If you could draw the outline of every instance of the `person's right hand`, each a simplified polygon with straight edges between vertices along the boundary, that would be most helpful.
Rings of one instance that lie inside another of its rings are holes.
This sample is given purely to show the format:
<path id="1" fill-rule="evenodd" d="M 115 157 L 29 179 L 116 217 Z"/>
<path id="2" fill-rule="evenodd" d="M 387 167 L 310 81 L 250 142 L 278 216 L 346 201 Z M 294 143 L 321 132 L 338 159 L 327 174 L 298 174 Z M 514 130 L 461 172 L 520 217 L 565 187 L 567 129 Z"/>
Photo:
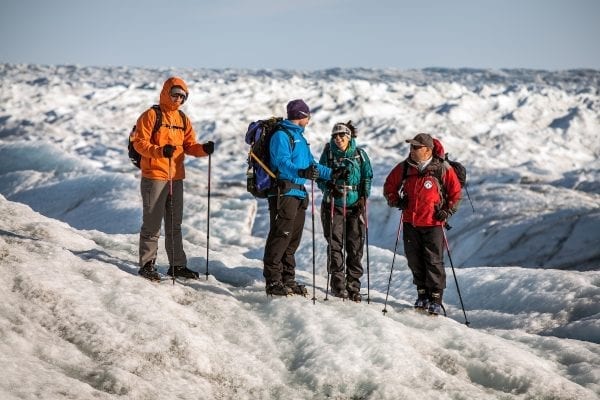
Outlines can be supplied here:
<path id="1" fill-rule="evenodd" d="M 341 180 L 345 181 L 348 177 L 350 173 L 350 171 L 347 167 L 343 166 L 339 166 L 339 167 L 334 168 L 331 176 L 333 181 Z"/>
<path id="2" fill-rule="evenodd" d="M 299 177 L 311 180 L 315 180 L 318 179 L 320 174 L 318 169 L 317 168 L 314 164 L 311 164 L 310 166 L 304 169 L 299 170 L 298 173 Z"/>
<path id="3" fill-rule="evenodd" d="M 169 144 L 168 144 L 164 146 L 162 150 L 163 156 L 167 158 L 172 158 L 175 148 L 176 147 Z"/>

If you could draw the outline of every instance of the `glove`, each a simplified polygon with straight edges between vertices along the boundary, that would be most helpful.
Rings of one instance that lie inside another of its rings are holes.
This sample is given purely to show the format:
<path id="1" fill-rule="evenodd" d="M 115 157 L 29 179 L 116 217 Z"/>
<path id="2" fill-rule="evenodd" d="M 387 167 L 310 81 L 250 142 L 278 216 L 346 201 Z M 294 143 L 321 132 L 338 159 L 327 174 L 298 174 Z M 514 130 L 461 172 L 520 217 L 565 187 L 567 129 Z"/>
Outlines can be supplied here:
<path id="1" fill-rule="evenodd" d="M 329 191 L 333 196 L 333 197 L 337 199 L 343 197 L 343 192 L 337 188 L 337 184 L 336 186 L 332 181 L 327 181 L 326 186 Z"/>
<path id="2" fill-rule="evenodd" d="M 167 158 L 172 158 L 175 148 L 176 147 L 169 144 L 168 144 L 164 146 L 162 150 L 163 156 Z"/>
<path id="3" fill-rule="evenodd" d="M 331 176 L 333 181 L 341 180 L 345 181 L 348 177 L 350 172 L 345 166 L 335 167 L 334 169 Z"/>
<path id="4" fill-rule="evenodd" d="M 313 181 L 319 178 L 319 171 L 316 166 L 313 164 L 308 167 L 309 168 L 303 169 L 298 171 L 298 176 L 301 178 L 310 179 L 308 180 L 313 180 Z"/>
<path id="5" fill-rule="evenodd" d="M 403 210 L 407 208 L 408 204 L 408 198 L 405 194 L 404 196 L 399 198 L 395 200 L 390 199 L 389 198 L 387 202 L 389 207 L 393 208 L 397 208 L 401 210 Z"/>
<path id="6" fill-rule="evenodd" d="M 213 141 L 209 141 L 202 145 L 202 147 L 204 152 L 210 155 L 211 154 L 214 152 L 214 143 Z"/>
<path id="7" fill-rule="evenodd" d="M 357 210 L 359 215 L 364 215 L 365 207 L 366 200 L 365 197 L 360 197 L 357 202 Z"/>
<path id="8" fill-rule="evenodd" d="M 438 209 L 435 213 L 435 218 L 440 221 L 446 221 L 451 215 L 451 213 L 447 210 L 442 209 Z"/>

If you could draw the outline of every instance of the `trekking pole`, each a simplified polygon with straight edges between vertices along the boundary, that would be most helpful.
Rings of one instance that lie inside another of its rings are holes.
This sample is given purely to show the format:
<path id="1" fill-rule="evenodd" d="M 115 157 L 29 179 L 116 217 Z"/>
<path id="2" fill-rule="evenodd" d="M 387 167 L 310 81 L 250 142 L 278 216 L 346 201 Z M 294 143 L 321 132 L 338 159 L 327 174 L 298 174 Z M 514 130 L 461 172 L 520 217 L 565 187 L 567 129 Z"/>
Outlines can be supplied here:
<path id="1" fill-rule="evenodd" d="M 369 239 L 368 216 L 368 202 L 366 196 L 365 198 L 365 207 L 364 212 L 365 226 L 366 246 L 367 268 L 367 304 L 370 304 L 370 272 L 369 249 Z"/>
<path id="2" fill-rule="evenodd" d="M 312 297 L 313 304 L 316 304 L 316 299 L 315 278 L 316 264 L 315 255 L 316 251 L 315 244 L 315 212 L 314 189 L 314 182 L 315 181 L 311 180 L 311 206 L 312 228 L 312 253 L 313 275 L 313 299 Z"/>
<path id="3" fill-rule="evenodd" d="M 208 194 L 207 205 L 207 233 L 206 256 L 206 280 L 208 280 L 209 274 L 208 270 L 209 260 L 209 250 L 210 228 L 210 210 L 211 188 L 211 153 L 208 156 L 208 179 L 207 186 L 208 186 L 207 190 Z"/>
<path id="4" fill-rule="evenodd" d="M 343 263 L 344 279 L 347 284 L 347 264 L 346 260 L 347 248 L 346 244 L 347 236 L 347 218 L 346 214 L 347 210 L 347 187 L 345 184 L 343 187 L 343 226 L 342 235 L 343 257 Z"/>
<path id="5" fill-rule="evenodd" d="M 175 279 L 176 275 L 175 270 L 175 257 L 174 234 L 174 221 L 173 198 L 173 185 L 171 171 L 171 157 L 169 157 L 168 167 L 169 191 L 170 210 L 171 216 L 171 247 L 172 245 L 171 254 L 171 263 L 172 275 L 173 273 L 172 280 L 174 286 L 175 284 Z"/>
<path id="6" fill-rule="evenodd" d="M 332 234 L 333 228 L 334 206 L 334 197 L 331 192 L 329 197 L 330 201 L 330 209 L 329 228 L 328 253 L 327 274 L 327 278 L 326 295 L 324 300 L 327 301 L 328 299 L 328 295 L 330 276 L 331 267 L 332 259 Z"/>
<path id="7" fill-rule="evenodd" d="M 462 309 L 465 320 L 465 325 L 468 326 L 470 325 L 470 322 L 468 321 L 466 313 L 458 283 L 451 255 L 447 238 L 444 229 L 442 228 L 443 235 L 444 239 L 444 243 L 446 247 L 454 278 L 457 289 L 457 291 Z"/>
<path id="8" fill-rule="evenodd" d="M 384 308 L 382 311 L 385 316 L 387 312 L 387 302 L 391 283 L 392 273 L 395 261 L 396 256 L 397 248 L 402 227 L 402 211 L 401 209 L 400 215 L 400 219 L 399 226 L 397 232 L 397 236 L 394 249 L 394 253 L 392 262 L 390 272 L 387 290 L 384 306 Z"/>
<path id="9" fill-rule="evenodd" d="M 471 201 L 470 195 L 468 189 L 468 185 L 465 181 L 465 185 L 464 188 L 466 192 L 468 199 L 472 208 L 473 213 L 475 213 L 475 211 L 472 200 Z"/>

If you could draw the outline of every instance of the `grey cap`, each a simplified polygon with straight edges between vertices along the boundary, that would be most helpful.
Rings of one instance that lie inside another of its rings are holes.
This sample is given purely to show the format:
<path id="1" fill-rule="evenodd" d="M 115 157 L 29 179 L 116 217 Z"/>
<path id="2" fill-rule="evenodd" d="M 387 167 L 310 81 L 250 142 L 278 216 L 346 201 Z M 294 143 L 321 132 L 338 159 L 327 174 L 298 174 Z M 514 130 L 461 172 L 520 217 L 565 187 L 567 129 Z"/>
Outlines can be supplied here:
<path id="1" fill-rule="evenodd" d="M 424 146 L 429 148 L 432 149 L 434 148 L 433 139 L 430 134 L 424 133 L 419 133 L 412 139 L 407 139 L 406 142 L 412 145 L 419 146 Z"/>

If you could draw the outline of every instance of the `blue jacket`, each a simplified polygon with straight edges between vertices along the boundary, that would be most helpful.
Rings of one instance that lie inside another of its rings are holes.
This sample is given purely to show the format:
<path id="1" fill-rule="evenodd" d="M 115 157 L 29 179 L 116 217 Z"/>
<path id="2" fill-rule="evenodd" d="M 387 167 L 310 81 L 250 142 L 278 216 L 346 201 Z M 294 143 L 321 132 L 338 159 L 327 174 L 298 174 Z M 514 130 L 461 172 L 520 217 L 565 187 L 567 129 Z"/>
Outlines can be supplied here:
<path id="1" fill-rule="evenodd" d="M 365 151 L 357 147 L 354 137 L 352 138 L 347 149 L 344 151 L 340 150 L 332 139 L 321 155 L 320 162 L 326 165 L 334 164 L 332 165 L 344 165 L 350 172 L 346 181 L 336 181 L 335 183 L 339 185 L 348 185 L 354 187 L 347 192 L 347 196 L 346 203 L 348 207 L 355 205 L 360 196 L 369 198 L 373 173 L 370 160 Z M 319 182 L 319 188 L 322 190 L 324 199 L 329 199 L 330 191 L 323 182 Z M 336 198 L 334 202 L 336 206 L 342 207 L 343 203 L 343 198 Z"/>
<path id="2" fill-rule="evenodd" d="M 325 166 L 316 163 L 312 154 L 308 143 L 303 135 L 304 128 L 287 120 L 283 120 L 281 124 L 292 136 L 294 143 L 292 147 L 288 134 L 280 129 L 273 134 L 270 141 L 270 166 L 273 171 L 278 174 L 278 179 L 284 180 L 288 180 L 295 184 L 304 185 L 307 180 L 299 177 L 298 172 L 308 167 L 312 164 L 316 165 L 320 175 L 320 179 L 331 180 L 331 169 Z M 294 188 L 284 195 L 302 198 L 306 198 L 306 191 Z"/>

